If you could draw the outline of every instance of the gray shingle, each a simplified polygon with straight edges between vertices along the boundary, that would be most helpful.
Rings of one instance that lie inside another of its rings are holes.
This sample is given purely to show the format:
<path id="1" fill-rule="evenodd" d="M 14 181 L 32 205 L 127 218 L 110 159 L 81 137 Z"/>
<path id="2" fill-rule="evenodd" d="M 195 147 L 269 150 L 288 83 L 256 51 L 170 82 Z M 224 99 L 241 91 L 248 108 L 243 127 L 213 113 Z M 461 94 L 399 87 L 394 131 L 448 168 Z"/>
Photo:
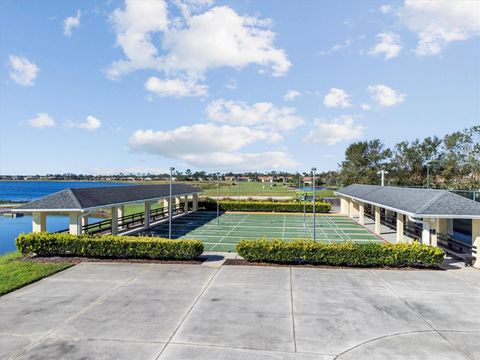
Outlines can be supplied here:
<path id="1" fill-rule="evenodd" d="M 468 199 L 445 190 L 409 188 L 385 186 L 353 184 L 343 188 L 336 190 L 337 194 L 353 197 L 364 201 L 368 203 L 373 203 L 381 205 L 407 213 L 418 215 L 420 218 L 423 215 L 480 217 L 480 203 Z"/>
<path id="2" fill-rule="evenodd" d="M 57 209 L 80 210 L 94 207 L 105 206 L 122 203 L 140 201 L 164 197 L 168 197 L 169 193 L 169 184 L 163 184 L 161 185 L 142 185 L 101 187 L 91 188 L 78 188 L 66 189 L 39 199 L 17 207 L 16 210 Z M 172 184 L 172 196 L 178 196 L 201 192 L 201 189 L 185 184 Z"/>

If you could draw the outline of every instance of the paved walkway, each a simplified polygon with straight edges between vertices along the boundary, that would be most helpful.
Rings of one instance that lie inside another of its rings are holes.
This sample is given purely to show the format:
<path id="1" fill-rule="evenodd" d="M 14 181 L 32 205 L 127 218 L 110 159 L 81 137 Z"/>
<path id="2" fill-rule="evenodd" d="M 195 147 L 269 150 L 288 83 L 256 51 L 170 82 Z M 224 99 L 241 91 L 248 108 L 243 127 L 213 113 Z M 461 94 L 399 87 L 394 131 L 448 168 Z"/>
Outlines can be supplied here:
<path id="1" fill-rule="evenodd" d="M 84 263 L 0 298 L 0 359 L 88 359 L 235 360 L 392 359 L 480 359 L 480 271 L 469 269 L 442 271 L 403 271 L 221 266 Z"/>

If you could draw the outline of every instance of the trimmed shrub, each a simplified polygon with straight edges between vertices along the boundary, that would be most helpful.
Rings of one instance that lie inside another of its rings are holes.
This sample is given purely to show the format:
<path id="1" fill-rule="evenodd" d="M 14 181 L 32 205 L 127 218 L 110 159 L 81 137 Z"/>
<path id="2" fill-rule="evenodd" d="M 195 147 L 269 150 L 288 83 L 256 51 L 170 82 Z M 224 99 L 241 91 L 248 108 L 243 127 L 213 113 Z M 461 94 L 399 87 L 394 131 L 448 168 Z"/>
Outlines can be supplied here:
<path id="1" fill-rule="evenodd" d="M 351 242 L 341 243 L 324 243 L 311 240 L 299 240 L 288 242 L 281 240 L 267 240 L 241 240 L 236 247 L 238 254 L 248 261 L 257 262 L 269 262 L 293 264 L 306 264 L 340 266 L 373 267 L 431 267 L 439 265 L 444 260 L 444 251 L 439 248 L 421 244 L 417 242 L 392 244 L 388 243 L 374 243 L 360 244 Z"/>
<path id="2" fill-rule="evenodd" d="M 36 254 L 40 256 L 71 256 L 105 258 L 130 258 L 183 260 L 194 259 L 203 253 L 204 247 L 202 242 L 198 240 L 174 240 L 152 237 L 116 236 L 110 235 L 100 236 L 78 235 L 74 235 L 66 233 L 43 233 L 38 233 L 20 234 L 16 241 L 16 245 L 19 251 L 25 254 Z"/>
<path id="3" fill-rule="evenodd" d="M 220 200 L 219 204 L 222 211 L 239 211 L 262 212 L 303 212 L 304 204 L 300 202 L 279 202 L 257 201 Z M 199 202 L 199 208 L 202 208 L 208 211 L 215 211 L 217 208 L 217 201 L 209 199 L 211 200 L 204 200 Z M 316 202 L 316 213 L 328 213 L 331 209 L 331 204 L 323 202 Z M 313 203 L 309 202 L 305 204 L 305 210 L 309 213 L 313 212 Z"/>

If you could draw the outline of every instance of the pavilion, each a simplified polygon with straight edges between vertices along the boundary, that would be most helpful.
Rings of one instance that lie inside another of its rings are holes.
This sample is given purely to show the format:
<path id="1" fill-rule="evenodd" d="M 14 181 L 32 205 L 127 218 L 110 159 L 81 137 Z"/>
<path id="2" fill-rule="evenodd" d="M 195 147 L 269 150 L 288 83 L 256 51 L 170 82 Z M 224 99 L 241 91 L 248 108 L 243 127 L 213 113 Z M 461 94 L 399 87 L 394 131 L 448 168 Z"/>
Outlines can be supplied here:
<path id="1" fill-rule="evenodd" d="M 115 235 L 121 230 L 128 230 L 131 223 L 139 224 L 144 228 L 149 228 L 154 220 L 167 218 L 169 210 L 188 212 L 192 202 L 191 211 L 198 211 L 198 197 L 202 190 L 187 184 L 172 184 L 172 205 L 169 204 L 170 196 L 170 189 L 168 184 L 161 185 L 144 185 L 116 186 L 89 188 L 69 188 L 30 202 L 14 209 L 11 211 L 32 213 L 32 232 L 46 232 L 47 216 L 55 214 L 67 214 L 69 218 L 69 227 L 68 231 L 72 234 L 81 234 L 88 229 L 88 217 L 101 210 L 110 209 L 111 219 L 105 221 L 109 224 L 107 231 Z M 143 203 L 145 212 L 140 213 L 137 217 L 129 215 L 125 216 L 125 205 Z M 151 212 L 151 206 L 156 203 L 164 204 L 161 211 Z M 183 199 L 183 209 L 179 208 Z"/>
<path id="2" fill-rule="evenodd" d="M 475 267 L 480 267 L 480 258 L 476 258 L 476 251 L 480 244 L 480 203 L 471 200 L 446 190 L 427 189 L 353 184 L 335 191 L 336 195 L 340 197 L 340 212 L 352 218 L 357 217 L 360 224 L 365 225 L 365 216 L 371 216 L 375 223 L 374 232 L 380 236 L 381 223 L 396 230 L 396 242 L 402 242 L 406 233 L 411 237 L 416 238 L 423 243 L 444 248 L 447 252 L 469 258 Z M 453 236 L 453 223 L 454 219 L 465 219 L 471 221 L 471 233 L 472 239 L 470 244 L 460 241 Z"/>

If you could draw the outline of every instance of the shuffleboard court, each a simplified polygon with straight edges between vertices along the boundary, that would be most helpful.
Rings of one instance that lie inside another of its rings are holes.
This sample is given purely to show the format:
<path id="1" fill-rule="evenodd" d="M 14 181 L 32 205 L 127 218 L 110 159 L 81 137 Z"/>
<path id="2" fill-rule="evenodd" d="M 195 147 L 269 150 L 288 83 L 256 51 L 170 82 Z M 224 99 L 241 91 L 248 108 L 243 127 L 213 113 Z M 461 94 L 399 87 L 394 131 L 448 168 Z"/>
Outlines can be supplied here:
<path id="1" fill-rule="evenodd" d="M 266 214 L 244 213 L 224 213 L 217 219 L 216 213 L 208 212 L 196 212 L 172 219 L 172 239 L 195 239 L 204 241 L 206 251 L 232 252 L 239 241 L 243 239 L 257 239 L 261 238 L 272 239 L 283 239 L 287 241 L 299 239 L 313 239 L 313 217 L 309 214 L 304 218 L 303 214 Z M 316 240 L 330 243 L 351 241 L 359 243 L 376 242 L 384 241 L 346 216 L 317 215 L 316 220 Z M 168 223 L 163 223 L 139 233 L 140 235 L 168 237 Z"/>

